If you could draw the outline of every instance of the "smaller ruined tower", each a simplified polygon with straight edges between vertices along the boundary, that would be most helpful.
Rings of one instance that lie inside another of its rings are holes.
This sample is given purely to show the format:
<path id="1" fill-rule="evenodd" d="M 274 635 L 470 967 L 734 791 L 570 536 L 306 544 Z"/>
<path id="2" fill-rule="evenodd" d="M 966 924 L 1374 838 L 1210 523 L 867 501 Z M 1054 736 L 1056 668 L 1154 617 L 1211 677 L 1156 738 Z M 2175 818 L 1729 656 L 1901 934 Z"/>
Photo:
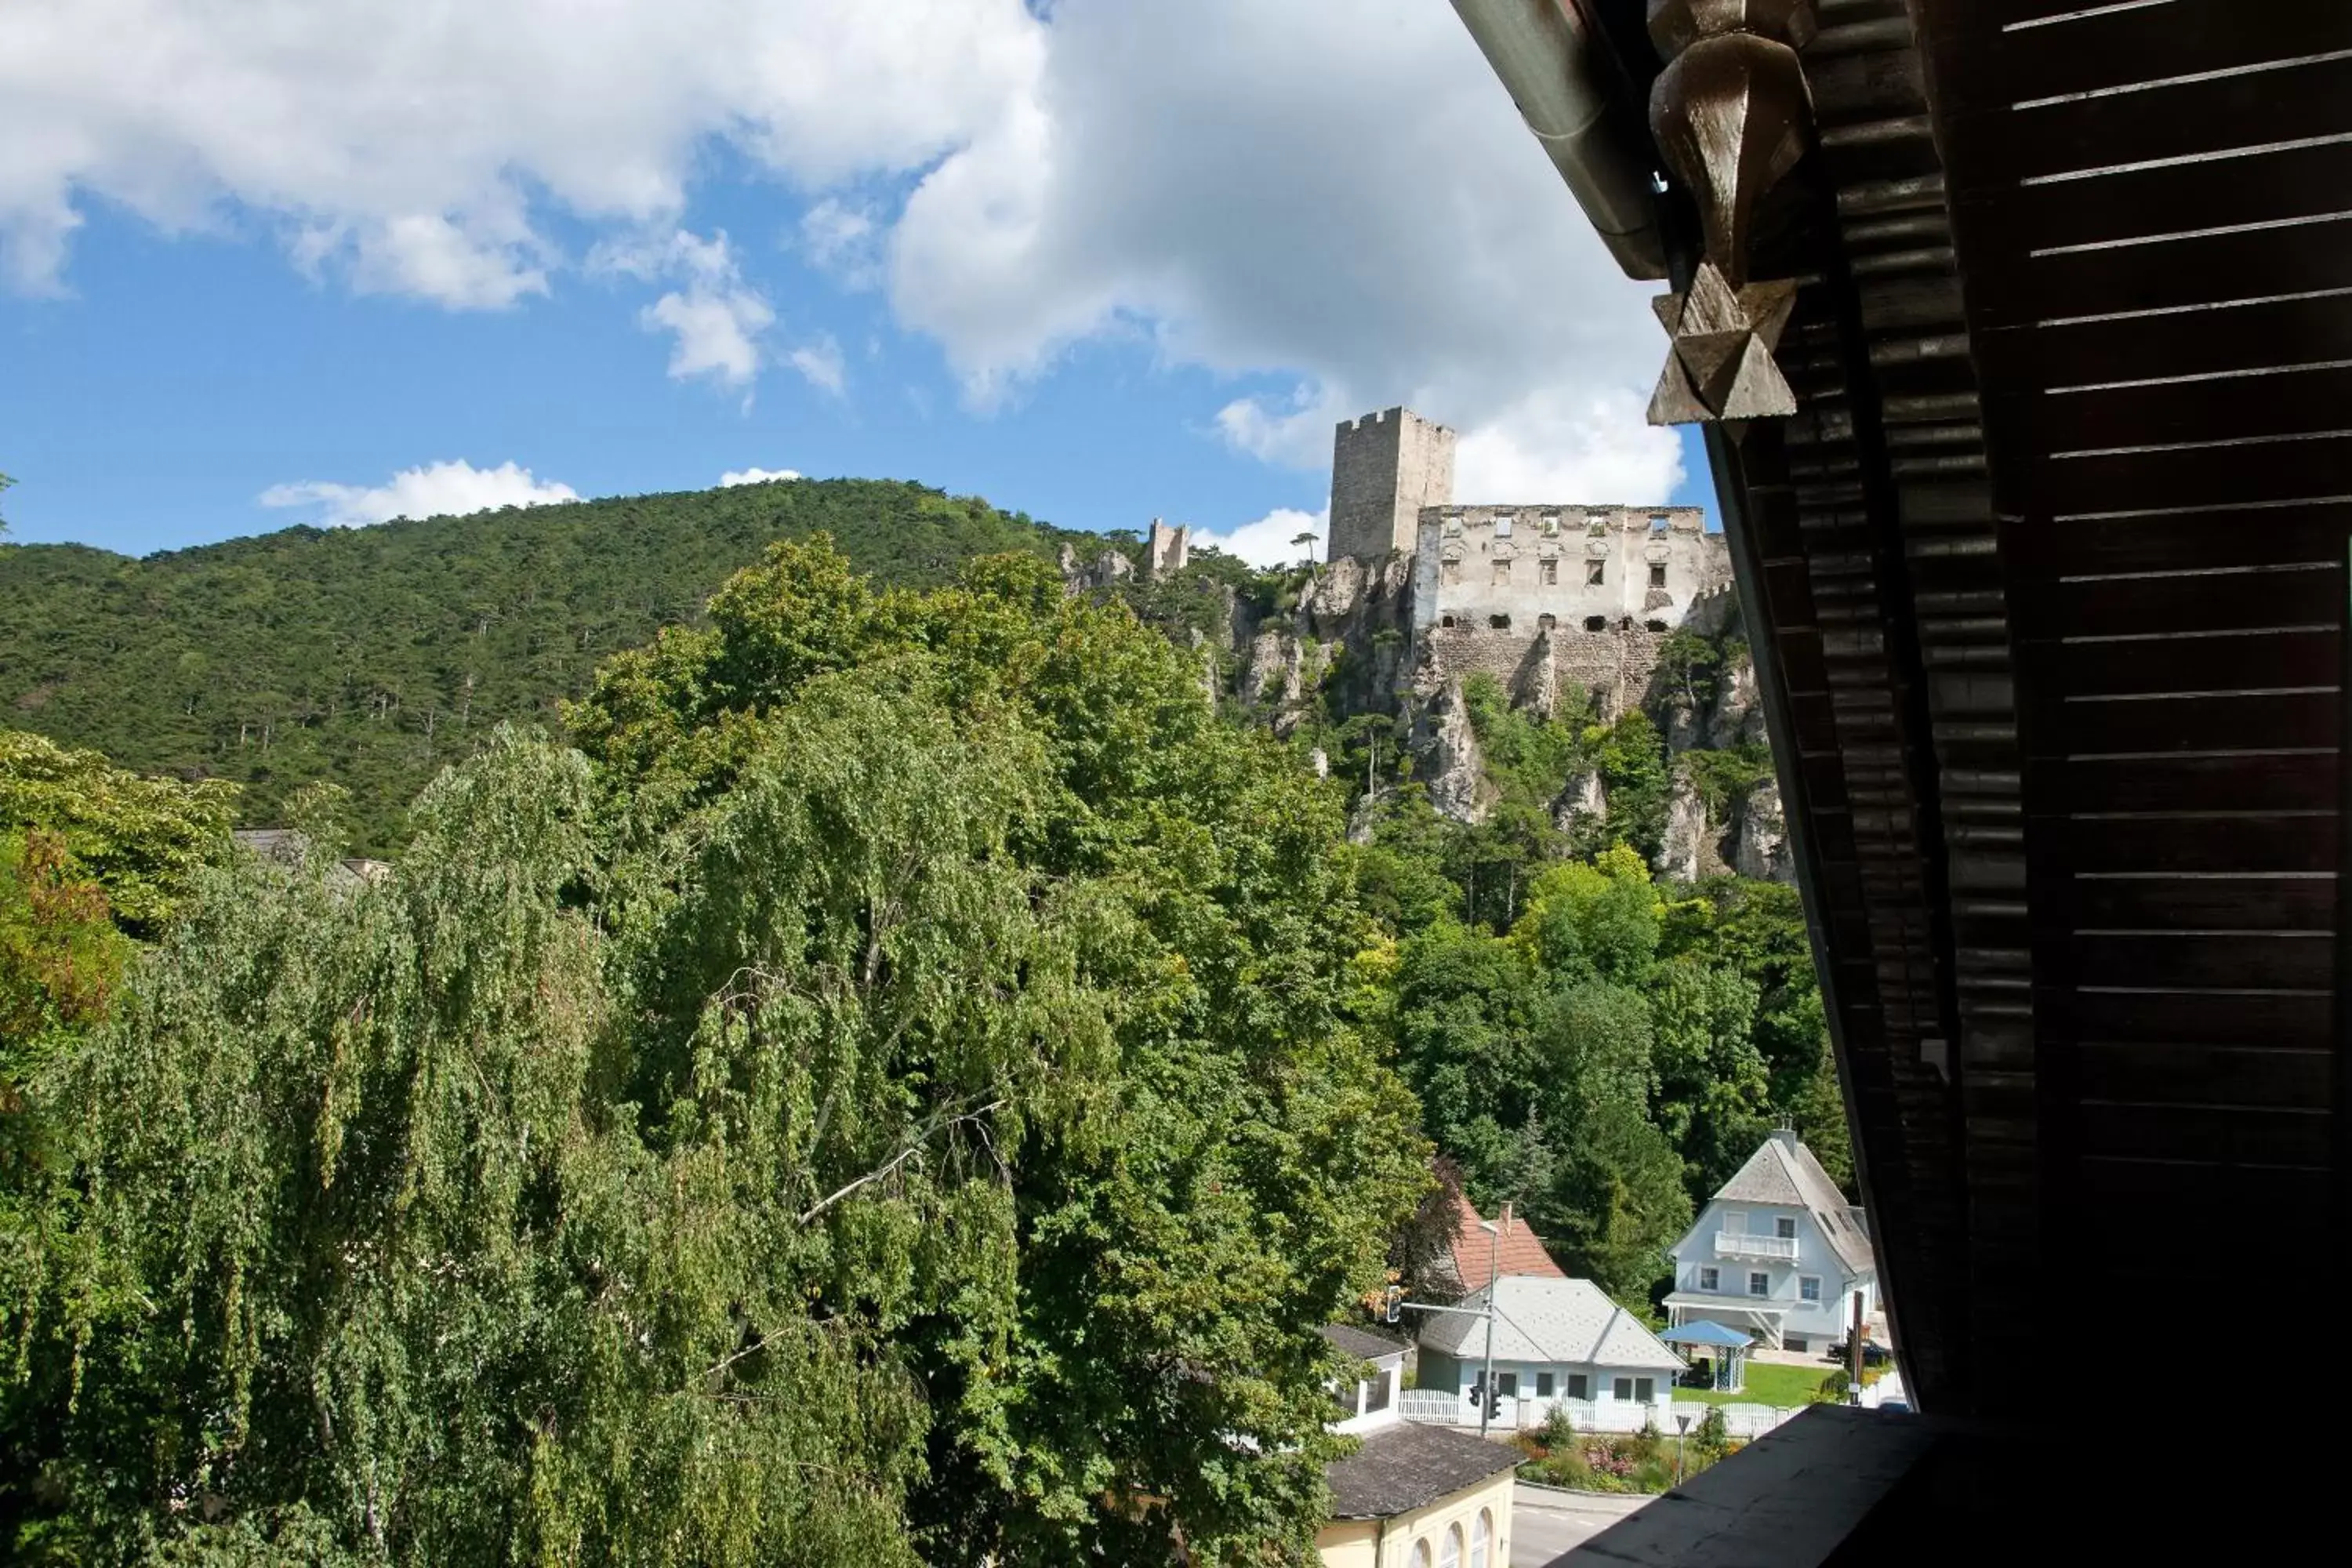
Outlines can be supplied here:
<path id="1" fill-rule="evenodd" d="M 1189 561 L 1189 525 L 1180 525 L 1171 529 L 1160 518 L 1153 518 L 1148 531 L 1142 574 L 1150 578 L 1161 578 L 1181 571 Z"/>
<path id="2" fill-rule="evenodd" d="M 1452 500 L 1455 433 L 1400 406 L 1339 424 L 1336 429 L 1327 559 L 1376 557 L 1415 549 L 1421 509 L 1448 504 Z"/>

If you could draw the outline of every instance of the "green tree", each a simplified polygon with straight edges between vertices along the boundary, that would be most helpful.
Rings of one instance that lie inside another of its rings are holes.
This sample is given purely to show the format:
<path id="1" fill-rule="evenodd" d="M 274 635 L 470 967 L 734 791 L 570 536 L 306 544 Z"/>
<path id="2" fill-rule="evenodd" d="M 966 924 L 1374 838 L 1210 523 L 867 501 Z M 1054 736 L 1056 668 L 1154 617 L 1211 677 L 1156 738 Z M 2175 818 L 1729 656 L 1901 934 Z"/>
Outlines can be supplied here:
<path id="1" fill-rule="evenodd" d="M 1658 1082 L 1653 1115 L 1690 1167 L 1693 1194 L 1712 1194 L 1745 1162 L 1770 1128 L 1769 1083 L 1765 1062 L 1752 1037 L 1758 991 L 1735 970 L 1706 966 L 1685 958 L 1657 967 L 1651 994 Z"/>
<path id="2" fill-rule="evenodd" d="M 209 866 L 109 1022 L 51 1068 L 44 1091 L 71 1116 L 79 1208 L 61 1177 L 39 1196 L 50 1228 L 8 1281 L 10 1342 L 25 1346 L 7 1426 L 40 1436 L 20 1464 L 98 1552 L 468 1563 L 509 1555 L 590 1563 L 1310 1562 L 1321 1506 L 1323 1384 L 1338 1363 L 1315 1329 L 1382 1278 L 1388 1245 L 1431 1183 L 1409 1096 L 1351 1026 L 1370 931 L 1351 901 L 1336 795 L 1273 740 L 1218 721 L 1183 656 L 1122 608 L 1067 598 L 1050 567 L 994 561 L 924 596 L 872 590 L 810 546 L 734 584 L 710 627 L 620 663 L 573 719 L 598 760 L 508 736 L 427 791 L 412 848 L 386 883 L 340 887 L 316 867 Z"/>
<path id="3" fill-rule="evenodd" d="M 1632 708 L 1604 730 L 1596 726 L 1586 733 L 1606 792 L 1610 811 L 1598 830 L 1602 843 L 1629 845 L 1646 861 L 1654 861 L 1662 847 L 1671 781 L 1663 740 L 1646 713 Z"/>
<path id="4" fill-rule="evenodd" d="M 1658 953 L 1664 909 L 1643 863 L 1634 851 L 1620 846 L 1588 862 L 1569 862 L 1548 868 L 1531 889 L 1528 910 L 1516 934 L 1532 947 L 1545 969 L 1569 984 L 1597 978 L 1626 985 L 1643 984 Z"/>
<path id="5" fill-rule="evenodd" d="M 96 752 L 67 751 L 38 735 L 0 730 L 0 833 L 37 831 L 56 836 L 72 868 L 99 884 L 117 919 L 134 934 L 152 934 L 167 921 L 201 866 L 223 851 L 237 793 L 235 785 L 214 781 L 192 785 L 144 776 L 114 766 Z"/>
<path id="6" fill-rule="evenodd" d="M 978 553 L 1018 551 L 1048 560 L 1064 545 L 1100 548 L 1095 534 L 1067 533 L 971 499 L 912 484 L 835 479 L 606 500 L 341 530 L 304 527 L 133 560 L 77 544 L 26 544 L 0 551 L 0 712 L 69 748 L 92 748 L 142 773 L 242 781 L 244 822 L 277 826 L 294 791 L 322 779 L 350 789 L 354 847 L 384 857 L 406 840 L 408 805 L 441 767 L 469 755 L 500 721 L 546 722 L 560 700 L 583 696 L 600 664 L 669 628 L 699 629 L 710 595 L 775 541 L 828 533 L 856 567 L 887 587 L 940 587 Z"/>

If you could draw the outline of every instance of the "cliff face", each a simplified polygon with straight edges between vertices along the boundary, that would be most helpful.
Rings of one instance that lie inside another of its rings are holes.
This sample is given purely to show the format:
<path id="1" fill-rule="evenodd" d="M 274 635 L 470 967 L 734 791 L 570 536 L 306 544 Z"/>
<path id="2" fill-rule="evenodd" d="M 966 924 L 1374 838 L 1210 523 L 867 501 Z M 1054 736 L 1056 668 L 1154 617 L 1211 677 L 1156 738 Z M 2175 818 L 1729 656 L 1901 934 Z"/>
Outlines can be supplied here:
<path id="1" fill-rule="evenodd" d="M 1314 715 L 1343 722 L 1368 714 L 1395 718 L 1433 806 L 1458 823 L 1483 822 L 1496 798 L 1464 689 L 1474 674 L 1493 674 L 1516 709 L 1548 720 L 1570 690 L 1583 692 L 1604 721 L 1638 706 L 1664 738 L 1671 783 L 1659 870 L 1681 881 L 1729 872 L 1777 880 L 1790 879 L 1784 820 L 1764 750 L 1766 732 L 1734 595 L 1710 592 L 1690 606 L 1682 632 L 1665 633 L 1629 624 L 1601 631 L 1545 625 L 1535 637 L 1498 637 L 1486 626 L 1415 626 L 1413 559 L 1402 552 L 1369 559 L 1345 556 L 1279 586 L 1197 583 L 1182 635 L 1200 647 L 1219 700 L 1239 705 L 1286 737 Z M 1065 563 L 1072 591 L 1124 593 L 1149 616 L 1144 574 L 1110 552 L 1086 567 Z M 1580 770 L 1564 782 L 1551 811 L 1564 831 L 1608 818 L 1607 790 L 1598 772 Z M 1372 813 L 1360 800 L 1350 836 L 1369 835 Z"/>

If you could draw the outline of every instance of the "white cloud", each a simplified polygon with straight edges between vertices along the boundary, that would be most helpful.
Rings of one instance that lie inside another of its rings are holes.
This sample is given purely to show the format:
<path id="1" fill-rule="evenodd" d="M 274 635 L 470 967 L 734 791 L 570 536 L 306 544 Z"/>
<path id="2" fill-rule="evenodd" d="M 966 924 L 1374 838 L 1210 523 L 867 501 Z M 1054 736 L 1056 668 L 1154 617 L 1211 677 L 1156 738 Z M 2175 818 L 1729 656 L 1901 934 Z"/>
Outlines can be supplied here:
<path id="1" fill-rule="evenodd" d="M 0 276 L 33 290 L 62 288 L 83 210 L 103 201 L 172 230 L 242 227 L 279 236 L 294 263 L 327 281 L 480 310 L 523 305 L 582 266 L 649 285 L 639 321 L 674 337 L 670 373 L 744 389 L 772 363 L 838 391 L 842 353 L 748 276 L 745 254 L 687 228 L 688 188 L 719 143 L 803 201 L 791 246 L 840 284 L 880 287 L 899 324 L 936 338 L 978 407 L 1050 373 L 1071 345 L 1105 333 L 1141 339 L 1166 363 L 1273 380 L 1286 391 L 1230 398 L 1215 426 L 1233 448 L 1286 466 L 1321 467 L 1335 419 L 1402 401 L 1461 430 L 1460 488 L 1465 498 L 1655 500 L 1677 479 L 1679 444 L 1640 417 L 1664 347 L 1638 286 L 1620 278 L 1450 8 L 1429 0 L 477 0 L 462 7 L 375 0 L 241 0 L 236 26 L 186 0 L 8 0 L 0 5 Z"/>
<path id="2" fill-rule="evenodd" d="M 667 330 L 677 334 L 667 373 L 676 380 L 708 374 L 727 386 L 747 385 L 756 377 L 761 358 L 756 337 L 774 321 L 773 311 L 757 293 L 749 291 L 717 292 L 698 289 L 687 292 L 670 291 L 642 311 L 639 320 L 649 330 Z"/>
<path id="3" fill-rule="evenodd" d="M 530 470 L 509 461 L 493 468 L 477 468 L 463 459 L 401 470 L 383 485 L 368 487 L 315 480 L 276 485 L 262 493 L 259 499 L 264 507 L 313 509 L 312 522 L 337 527 L 364 526 L 399 517 L 416 518 L 467 514 L 505 506 L 530 506 L 580 500 L 576 491 L 562 482 L 538 480 Z"/>
<path id="4" fill-rule="evenodd" d="M 241 0 L 233 12 L 179 0 L 11 0 L 0 8 L 0 269 L 30 289 L 59 287 L 81 209 L 102 198 L 173 231 L 254 219 L 282 233 L 296 260 L 367 289 L 411 294 L 458 308 L 502 307 L 543 289 L 561 258 L 553 217 L 629 226 L 676 223 L 705 144 L 715 138 L 804 190 L 916 170 L 969 142 L 1036 77 L 1045 27 L 1018 0 L 483 0 L 458 6 L 402 0 Z"/>
<path id="5" fill-rule="evenodd" d="M 843 353 L 839 344 L 829 333 L 815 342 L 792 351 L 787 357 L 787 363 L 815 387 L 837 396 L 845 393 L 845 369 Z"/>
<path id="6" fill-rule="evenodd" d="M 1195 545 L 1210 545 L 1261 568 L 1294 564 L 1304 559 L 1321 560 L 1328 526 L 1328 508 L 1310 513 L 1297 509 L 1278 508 L 1263 517 L 1223 533 L 1194 527 L 1191 538 Z M 1313 542 L 1303 546 L 1294 542 L 1301 533 L 1312 533 Z"/>
<path id="7" fill-rule="evenodd" d="M 753 467 L 741 470 L 727 471 L 722 474 L 719 483 L 722 488 L 784 481 L 796 480 L 803 477 L 798 471 L 787 469 L 771 470 Z"/>
<path id="8" fill-rule="evenodd" d="M 680 283 L 639 312 L 640 325 L 649 331 L 668 331 L 676 336 L 667 373 L 676 380 L 705 375 L 728 387 L 749 387 L 769 357 L 761 340 L 777 318 L 769 299 L 744 281 L 737 257 L 723 231 L 706 238 L 682 228 L 664 237 L 640 234 L 605 241 L 590 253 L 592 271 L 647 280 L 669 280 Z"/>
<path id="9" fill-rule="evenodd" d="M 803 215 L 799 226 L 801 247 L 812 262 L 850 287 L 866 288 L 880 281 L 882 224 L 874 208 L 829 196 L 818 201 Z"/>
<path id="10" fill-rule="evenodd" d="M 1232 401 L 1216 418 L 1228 444 L 1269 461 L 1320 468 L 1338 418 L 1402 402 L 1463 432 L 1457 486 L 1466 499 L 1536 485 L 1542 499 L 1661 499 L 1679 477 L 1679 443 L 1643 422 L 1646 396 L 1665 348 L 1639 286 L 1620 276 L 1449 7 L 1418 0 L 1181 0 L 1144 6 L 1116 0 L 1063 0 L 1034 87 L 920 183 L 890 240 L 888 293 L 902 321 L 938 336 L 979 405 L 1051 369 L 1064 348 L 1092 334 L 1148 330 L 1165 361 L 1296 378 L 1290 394 Z"/>

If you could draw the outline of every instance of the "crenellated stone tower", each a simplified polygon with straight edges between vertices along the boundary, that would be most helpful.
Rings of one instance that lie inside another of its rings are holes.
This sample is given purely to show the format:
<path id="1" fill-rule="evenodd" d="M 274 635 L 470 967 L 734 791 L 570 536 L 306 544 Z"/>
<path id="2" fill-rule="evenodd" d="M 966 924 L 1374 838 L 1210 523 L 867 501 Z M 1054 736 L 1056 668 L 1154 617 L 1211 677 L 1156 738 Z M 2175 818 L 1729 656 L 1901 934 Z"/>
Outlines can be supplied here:
<path id="1" fill-rule="evenodd" d="M 1370 558 L 1414 550 L 1422 510 L 1452 500 L 1455 437 L 1453 429 L 1426 421 L 1402 406 L 1340 423 L 1336 429 L 1327 560 Z"/>

